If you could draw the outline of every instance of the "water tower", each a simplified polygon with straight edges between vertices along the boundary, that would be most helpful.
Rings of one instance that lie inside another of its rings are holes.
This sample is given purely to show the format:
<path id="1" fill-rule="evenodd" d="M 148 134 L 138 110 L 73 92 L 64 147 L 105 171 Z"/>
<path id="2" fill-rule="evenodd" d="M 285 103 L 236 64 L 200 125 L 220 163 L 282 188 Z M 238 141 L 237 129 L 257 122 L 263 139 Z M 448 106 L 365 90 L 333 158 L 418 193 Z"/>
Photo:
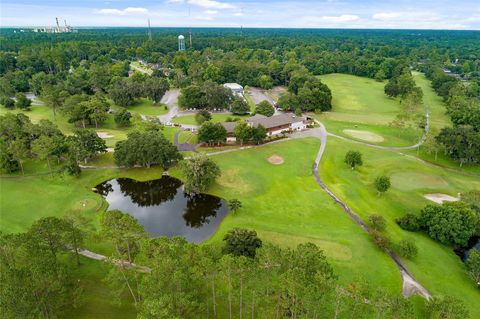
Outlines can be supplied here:
<path id="1" fill-rule="evenodd" d="M 179 35 L 178 38 L 178 50 L 180 51 L 184 51 L 185 49 L 185 39 L 183 35 Z"/>

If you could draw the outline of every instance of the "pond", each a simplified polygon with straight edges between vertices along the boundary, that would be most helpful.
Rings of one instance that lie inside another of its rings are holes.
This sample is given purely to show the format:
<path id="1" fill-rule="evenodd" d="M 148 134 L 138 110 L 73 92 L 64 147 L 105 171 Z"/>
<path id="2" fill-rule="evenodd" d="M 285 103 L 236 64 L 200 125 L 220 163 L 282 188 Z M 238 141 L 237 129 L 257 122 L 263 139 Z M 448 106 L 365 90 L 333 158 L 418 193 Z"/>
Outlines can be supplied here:
<path id="1" fill-rule="evenodd" d="M 468 243 L 465 247 L 461 247 L 454 250 L 455 253 L 465 262 L 468 258 L 470 250 L 474 248 L 480 250 L 480 237 L 478 236 L 475 236 L 471 237 Z"/>
<path id="2" fill-rule="evenodd" d="M 109 205 L 108 211 L 117 209 L 134 217 L 142 224 L 151 237 L 168 236 L 166 237 L 179 236 L 184 237 L 191 242 L 200 242 L 210 238 L 228 212 L 228 207 L 225 200 L 215 196 L 199 193 L 186 194 L 183 190 L 183 183 L 179 180 L 166 175 L 159 179 L 143 182 L 125 178 L 112 179 L 96 186 L 97 192 L 103 196 Z"/>

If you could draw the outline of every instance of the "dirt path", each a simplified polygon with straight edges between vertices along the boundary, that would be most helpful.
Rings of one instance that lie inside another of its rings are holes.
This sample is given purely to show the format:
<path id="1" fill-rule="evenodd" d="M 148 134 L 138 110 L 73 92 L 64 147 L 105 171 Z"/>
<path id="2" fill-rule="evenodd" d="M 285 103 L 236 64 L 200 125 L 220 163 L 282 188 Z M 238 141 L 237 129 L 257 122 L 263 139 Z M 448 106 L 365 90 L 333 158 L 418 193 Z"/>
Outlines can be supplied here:
<path id="1" fill-rule="evenodd" d="M 147 273 L 149 273 L 153 270 L 150 268 L 145 266 L 141 266 L 134 263 L 130 263 L 129 261 L 114 259 L 113 258 L 112 263 L 118 266 L 122 266 L 128 268 L 135 268 L 137 271 Z M 108 257 L 104 255 L 98 254 L 88 250 L 82 249 L 78 251 L 79 254 L 87 258 L 100 261 L 108 261 Z"/>
<path id="2" fill-rule="evenodd" d="M 340 205 L 350 218 L 365 231 L 369 233 L 369 228 L 355 212 L 344 202 L 329 189 L 321 179 L 318 169 L 321 160 L 326 147 L 328 133 L 323 124 L 318 121 L 315 122 L 320 125 L 320 129 L 315 130 L 316 133 L 321 142 L 321 146 L 318 153 L 313 166 L 313 173 L 317 183 L 338 205 Z M 431 298 L 431 294 L 413 277 L 401 260 L 393 251 L 387 251 L 387 253 L 395 263 L 400 271 L 403 283 L 402 294 L 407 297 L 417 293 L 427 299 Z"/>

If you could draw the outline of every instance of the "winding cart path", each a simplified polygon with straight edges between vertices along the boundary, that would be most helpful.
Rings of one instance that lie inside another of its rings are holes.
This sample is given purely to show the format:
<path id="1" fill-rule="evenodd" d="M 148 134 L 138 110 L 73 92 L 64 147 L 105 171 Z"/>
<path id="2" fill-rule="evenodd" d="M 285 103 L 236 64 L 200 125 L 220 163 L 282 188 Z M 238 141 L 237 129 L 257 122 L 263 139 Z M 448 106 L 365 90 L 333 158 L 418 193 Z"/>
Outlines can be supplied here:
<path id="1" fill-rule="evenodd" d="M 370 231 L 368 225 L 343 201 L 331 191 L 328 187 L 321 179 L 318 168 L 327 144 L 327 136 L 329 135 L 324 125 L 318 121 L 315 122 L 320 126 L 320 128 L 309 131 L 314 134 L 310 136 L 315 136 L 319 138 L 321 142 L 321 145 L 313 166 L 313 173 L 317 183 L 346 213 L 350 218 L 366 232 Z M 416 294 L 418 294 L 428 299 L 431 298 L 431 294 L 416 280 L 398 256 L 393 251 L 389 250 L 386 252 L 395 263 L 401 274 L 403 283 L 402 294 L 407 297 Z M 425 139 L 426 133 L 419 143 L 421 144 Z"/>

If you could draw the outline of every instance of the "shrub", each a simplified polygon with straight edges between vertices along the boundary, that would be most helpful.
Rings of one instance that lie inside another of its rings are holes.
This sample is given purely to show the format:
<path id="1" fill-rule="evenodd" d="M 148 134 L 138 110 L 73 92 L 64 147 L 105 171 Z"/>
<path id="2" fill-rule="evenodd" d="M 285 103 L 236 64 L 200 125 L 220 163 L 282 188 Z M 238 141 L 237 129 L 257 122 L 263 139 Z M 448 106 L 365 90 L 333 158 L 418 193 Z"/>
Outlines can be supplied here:
<path id="1" fill-rule="evenodd" d="M 384 193 L 385 192 L 389 189 L 391 185 L 390 178 L 387 176 L 381 176 L 376 178 L 374 183 L 375 187 L 378 192 L 379 195 Z"/>
<path id="2" fill-rule="evenodd" d="M 132 115 L 127 109 L 123 108 L 121 110 L 116 112 L 114 116 L 114 119 L 117 125 L 122 126 L 129 126 L 130 124 L 130 120 L 132 116 Z"/>
<path id="3" fill-rule="evenodd" d="M 391 246 L 391 242 L 389 238 L 387 236 L 376 230 L 371 230 L 370 233 L 371 236 L 373 241 L 380 249 L 385 250 L 389 249 Z"/>
<path id="4" fill-rule="evenodd" d="M 212 115 L 206 110 L 201 110 L 196 113 L 195 118 L 196 122 L 200 125 L 207 121 L 209 121 L 212 119 Z"/>
<path id="5" fill-rule="evenodd" d="M 3 97 L 1 98 L 0 99 L 0 104 L 1 104 L 5 107 L 9 109 L 13 109 L 15 105 L 15 104 L 14 100 L 8 97 Z"/>
<path id="6" fill-rule="evenodd" d="M 397 253 L 401 256 L 408 259 L 412 259 L 416 257 L 418 253 L 418 249 L 416 245 L 413 240 L 409 239 L 402 239 L 398 244 L 396 248 Z"/>
<path id="7" fill-rule="evenodd" d="M 360 152 L 350 150 L 352 151 L 348 151 L 345 156 L 344 162 L 348 165 L 353 169 L 355 169 L 356 166 L 360 166 L 363 165 L 362 156 Z"/>
<path id="8" fill-rule="evenodd" d="M 245 229 L 239 228 L 234 228 L 227 233 L 223 239 L 226 243 L 222 250 L 226 254 L 231 254 L 235 256 L 243 256 L 253 258 L 256 256 L 256 250 L 262 246 L 262 241 L 258 237 L 256 232 Z"/>
<path id="9" fill-rule="evenodd" d="M 379 231 L 384 231 L 386 227 L 386 223 L 384 217 L 380 215 L 374 214 L 373 214 L 368 217 L 368 219 L 369 221 L 372 229 Z"/>
<path id="10" fill-rule="evenodd" d="M 275 109 L 274 108 L 268 101 L 264 100 L 257 105 L 255 109 L 255 113 L 260 114 L 265 116 L 270 117 L 275 113 Z"/>
<path id="11" fill-rule="evenodd" d="M 446 202 L 441 205 L 427 205 L 421 212 L 419 223 L 422 229 L 424 229 L 428 233 L 430 237 L 446 245 L 461 246 L 465 246 L 470 238 L 470 237 L 474 235 L 477 227 L 478 219 L 477 214 L 472 211 L 468 205 L 462 202 Z"/>
<path id="12" fill-rule="evenodd" d="M 17 93 L 16 96 L 16 101 L 15 106 L 18 108 L 22 109 L 26 109 L 26 110 L 30 109 L 31 104 L 31 100 L 27 98 L 25 94 L 23 93 Z"/>
<path id="13" fill-rule="evenodd" d="M 420 227 L 418 219 L 416 215 L 410 213 L 396 219 L 396 222 L 403 230 L 412 231 L 412 232 L 421 230 L 420 229 Z"/>

